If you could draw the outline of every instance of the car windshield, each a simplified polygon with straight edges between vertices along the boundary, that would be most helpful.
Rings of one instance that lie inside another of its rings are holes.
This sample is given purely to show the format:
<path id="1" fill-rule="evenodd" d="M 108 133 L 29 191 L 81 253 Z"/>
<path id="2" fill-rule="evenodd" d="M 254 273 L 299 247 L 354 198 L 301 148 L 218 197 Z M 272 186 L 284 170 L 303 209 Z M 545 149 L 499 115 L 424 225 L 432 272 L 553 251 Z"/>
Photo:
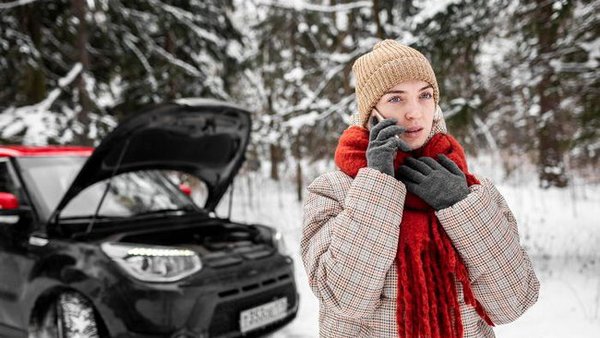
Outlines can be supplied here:
<path id="1" fill-rule="evenodd" d="M 101 200 L 102 204 L 97 213 L 97 217 L 126 217 L 163 212 L 180 212 L 196 209 L 194 203 L 189 199 L 160 171 L 149 170 L 124 173 L 94 184 L 86 188 L 71 200 L 61 212 L 60 218 L 82 218 L 94 216 Z M 66 157 L 24 157 L 18 159 L 24 178 L 47 219 L 55 208 L 85 162 L 86 157 L 64 156 Z"/>

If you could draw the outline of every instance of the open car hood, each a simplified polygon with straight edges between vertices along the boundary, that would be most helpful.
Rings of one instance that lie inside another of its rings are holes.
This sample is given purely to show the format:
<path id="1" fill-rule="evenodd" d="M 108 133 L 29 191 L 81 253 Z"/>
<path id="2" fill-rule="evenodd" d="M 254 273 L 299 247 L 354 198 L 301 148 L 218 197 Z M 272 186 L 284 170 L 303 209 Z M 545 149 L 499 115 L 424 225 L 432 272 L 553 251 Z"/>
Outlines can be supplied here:
<path id="1" fill-rule="evenodd" d="M 205 182 L 209 191 L 205 207 L 209 211 L 213 211 L 244 161 L 244 155 L 249 139 L 251 127 L 250 113 L 239 107 L 219 101 L 206 99 L 180 99 L 175 102 L 154 107 L 143 111 L 125 120 L 106 136 L 85 163 L 58 205 L 54 215 L 58 214 L 67 205 L 69 201 L 86 188 L 100 181 L 122 173 L 140 170 L 157 169 L 176 170 L 194 175 Z"/>

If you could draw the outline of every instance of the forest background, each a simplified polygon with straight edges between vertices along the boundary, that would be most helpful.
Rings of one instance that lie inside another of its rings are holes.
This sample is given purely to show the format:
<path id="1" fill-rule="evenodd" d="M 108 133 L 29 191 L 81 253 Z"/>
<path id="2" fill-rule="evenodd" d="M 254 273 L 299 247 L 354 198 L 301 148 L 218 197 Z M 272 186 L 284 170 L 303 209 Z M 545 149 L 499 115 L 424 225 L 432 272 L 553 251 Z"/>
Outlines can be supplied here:
<path id="1" fill-rule="evenodd" d="M 490 154 L 502 171 L 503 179 L 510 180 L 523 167 L 534 168 L 540 188 L 567 187 L 577 181 L 599 183 L 600 71 L 600 0 L 449 0 L 439 1 L 341 0 L 291 1 L 269 0 L 134 0 L 21 0 L 0 2 L 0 143 L 41 144 L 95 144 L 122 119 L 146 106 L 185 97 L 210 97 L 233 102 L 254 112 L 252 138 L 244 171 L 263 171 L 275 181 L 286 175 L 296 187 L 298 201 L 311 177 L 308 168 L 321 161 L 331 161 L 340 133 L 347 127 L 356 108 L 351 65 L 380 39 L 391 38 L 421 50 L 433 65 L 440 87 L 442 108 L 450 129 L 472 155 Z"/>

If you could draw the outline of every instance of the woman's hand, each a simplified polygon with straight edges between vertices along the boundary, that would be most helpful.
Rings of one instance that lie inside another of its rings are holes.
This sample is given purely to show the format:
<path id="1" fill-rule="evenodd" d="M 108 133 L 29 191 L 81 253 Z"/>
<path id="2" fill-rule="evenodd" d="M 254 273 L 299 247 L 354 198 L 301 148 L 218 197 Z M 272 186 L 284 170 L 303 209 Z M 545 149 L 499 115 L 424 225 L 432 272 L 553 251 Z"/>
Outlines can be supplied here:
<path id="1" fill-rule="evenodd" d="M 366 153 L 368 167 L 378 170 L 393 177 L 394 175 L 394 167 L 393 163 L 395 155 L 398 149 L 405 151 L 409 151 L 411 150 L 406 143 L 396 136 L 406 131 L 405 129 L 396 125 L 397 120 L 393 118 L 390 119 L 386 119 L 376 124 L 370 129 L 369 144 Z"/>
<path id="2" fill-rule="evenodd" d="M 451 206 L 463 199 L 468 195 L 470 191 L 468 187 L 465 175 L 452 160 L 442 154 L 438 155 L 439 163 L 430 157 L 422 157 L 418 159 L 408 158 L 402 166 L 398 170 L 398 179 L 402 181 L 406 186 L 408 191 L 413 193 L 418 196 L 437 211 Z"/>

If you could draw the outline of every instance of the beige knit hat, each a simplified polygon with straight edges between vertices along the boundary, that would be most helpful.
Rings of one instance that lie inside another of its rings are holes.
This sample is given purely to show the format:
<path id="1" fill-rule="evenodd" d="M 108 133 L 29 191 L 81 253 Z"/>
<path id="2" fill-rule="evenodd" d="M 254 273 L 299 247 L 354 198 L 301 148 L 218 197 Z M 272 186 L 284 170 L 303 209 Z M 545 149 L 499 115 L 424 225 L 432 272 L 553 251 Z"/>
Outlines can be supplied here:
<path id="1" fill-rule="evenodd" d="M 364 126 L 372 109 L 386 91 L 402 82 L 410 80 L 421 80 L 433 85 L 433 94 L 436 107 L 439 102 L 439 90 L 435 75 L 429 61 L 417 50 L 390 39 L 386 39 L 377 43 L 371 52 L 366 53 L 357 59 L 352 68 L 355 75 L 356 85 L 355 89 L 358 109 L 357 123 Z"/>

